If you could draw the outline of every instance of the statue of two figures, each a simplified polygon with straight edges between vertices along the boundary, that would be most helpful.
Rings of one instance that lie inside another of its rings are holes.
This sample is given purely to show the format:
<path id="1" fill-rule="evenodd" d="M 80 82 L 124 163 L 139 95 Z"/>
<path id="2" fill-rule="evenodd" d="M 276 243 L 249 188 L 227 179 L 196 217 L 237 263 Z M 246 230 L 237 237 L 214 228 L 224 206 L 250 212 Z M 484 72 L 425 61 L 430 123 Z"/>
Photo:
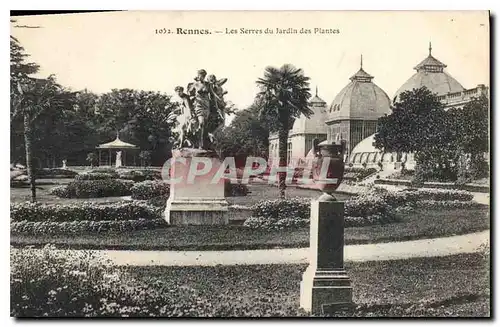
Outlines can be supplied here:
<path id="1" fill-rule="evenodd" d="M 226 104 L 224 100 L 224 96 L 227 92 L 221 86 L 228 80 L 225 78 L 219 80 L 213 75 L 208 75 L 204 68 L 198 71 L 195 81 L 188 84 L 186 92 L 182 86 L 177 86 L 175 89 L 176 94 L 182 101 L 180 109 L 172 113 L 169 119 L 175 122 L 176 127 L 173 130 L 178 136 L 173 148 L 181 148 L 185 147 L 203 149 L 210 149 L 214 141 L 214 134 L 215 130 L 224 124 Z"/>

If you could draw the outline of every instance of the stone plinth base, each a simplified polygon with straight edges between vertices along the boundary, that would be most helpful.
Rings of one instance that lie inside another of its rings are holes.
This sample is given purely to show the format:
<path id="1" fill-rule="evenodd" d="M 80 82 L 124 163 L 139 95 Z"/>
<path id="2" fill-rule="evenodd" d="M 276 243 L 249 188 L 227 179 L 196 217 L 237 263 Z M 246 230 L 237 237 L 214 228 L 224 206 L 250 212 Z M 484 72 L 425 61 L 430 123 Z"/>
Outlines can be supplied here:
<path id="1" fill-rule="evenodd" d="M 192 199 L 174 199 L 168 198 L 165 214 L 166 222 L 173 225 L 224 225 L 229 223 L 228 210 L 228 202 L 223 199 L 202 199 L 198 198 Z"/>
<path id="2" fill-rule="evenodd" d="M 339 269 L 328 271 L 316 271 L 314 267 L 309 266 L 304 273 L 300 286 L 300 307 L 313 314 L 323 314 L 332 313 L 340 309 L 352 306 L 352 290 L 351 281 L 344 269 Z"/>
<path id="3" fill-rule="evenodd" d="M 303 275 L 301 286 L 300 307 L 306 311 L 315 314 L 321 314 L 332 313 L 338 310 L 352 305 L 352 292 L 351 281 L 343 267 L 344 235 L 344 203 L 336 201 L 331 195 L 324 194 L 316 200 L 311 202 L 310 243 L 310 263 Z"/>
<path id="4" fill-rule="evenodd" d="M 170 184 L 170 195 L 166 205 L 165 216 L 167 223 L 174 225 L 224 225 L 229 223 L 229 217 L 228 213 L 229 207 L 228 203 L 225 198 L 224 189 L 224 167 L 214 151 L 194 149 L 182 149 L 172 151 L 173 157 L 176 161 L 171 162 L 170 173 L 168 179 L 177 181 Z"/>

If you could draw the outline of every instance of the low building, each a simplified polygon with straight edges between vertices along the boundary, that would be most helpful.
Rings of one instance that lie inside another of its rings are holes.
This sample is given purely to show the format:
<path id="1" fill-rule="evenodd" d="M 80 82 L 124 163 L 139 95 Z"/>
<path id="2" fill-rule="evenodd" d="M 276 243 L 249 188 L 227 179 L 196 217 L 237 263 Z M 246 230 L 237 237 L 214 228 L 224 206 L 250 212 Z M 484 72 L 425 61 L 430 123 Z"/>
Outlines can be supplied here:
<path id="1" fill-rule="evenodd" d="M 294 121 L 293 125 L 289 132 L 288 137 L 287 162 L 303 159 L 311 149 L 313 140 L 317 138 L 322 141 L 327 139 L 327 127 L 325 123 L 327 112 L 327 103 L 318 96 L 318 89 L 310 101 L 310 107 L 313 113 L 308 119 L 304 114 Z M 270 165 L 278 166 L 279 161 L 279 142 L 277 133 L 272 133 L 269 137 L 269 157 Z"/>

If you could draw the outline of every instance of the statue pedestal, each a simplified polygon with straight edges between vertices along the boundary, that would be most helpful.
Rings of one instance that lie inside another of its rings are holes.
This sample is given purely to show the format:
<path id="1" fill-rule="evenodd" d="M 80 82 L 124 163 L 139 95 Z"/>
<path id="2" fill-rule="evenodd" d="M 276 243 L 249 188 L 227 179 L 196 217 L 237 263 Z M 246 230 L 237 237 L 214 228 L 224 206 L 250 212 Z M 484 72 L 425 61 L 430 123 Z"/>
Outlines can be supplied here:
<path id="1" fill-rule="evenodd" d="M 330 200 L 323 196 L 311 203 L 310 242 L 310 264 L 304 273 L 300 286 L 300 307 L 306 311 L 315 314 L 329 313 L 352 305 L 352 290 L 351 281 L 343 266 L 344 234 L 344 203 Z"/>
<path id="2" fill-rule="evenodd" d="M 229 207 L 224 194 L 224 180 L 222 177 L 217 183 L 213 183 L 214 177 L 219 170 L 221 162 L 214 151 L 193 149 L 172 150 L 173 158 L 178 158 L 186 162 L 181 162 L 177 161 L 172 164 L 170 174 L 170 179 L 183 179 L 178 183 L 172 183 L 170 186 L 170 195 L 166 205 L 165 216 L 167 223 L 174 225 L 223 225 L 228 224 L 228 213 Z M 204 168 L 204 162 L 197 162 L 194 158 L 201 158 L 211 162 L 211 168 L 207 172 L 199 175 L 194 174 L 197 168 L 201 172 Z"/>

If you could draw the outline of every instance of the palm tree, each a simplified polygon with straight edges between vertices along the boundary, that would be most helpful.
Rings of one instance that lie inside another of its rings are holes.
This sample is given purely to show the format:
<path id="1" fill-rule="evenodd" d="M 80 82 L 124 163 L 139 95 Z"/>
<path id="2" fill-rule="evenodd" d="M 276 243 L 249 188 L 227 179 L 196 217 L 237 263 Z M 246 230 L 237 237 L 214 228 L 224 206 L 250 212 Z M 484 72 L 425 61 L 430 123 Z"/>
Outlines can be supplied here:
<path id="1" fill-rule="evenodd" d="M 51 76 L 47 79 L 40 79 L 27 76 L 15 82 L 17 83 L 11 90 L 11 121 L 15 119 L 19 116 L 23 118 L 24 135 L 26 159 L 26 166 L 31 188 L 31 201 L 36 203 L 36 190 L 35 175 L 33 163 L 34 159 L 33 152 L 34 132 L 34 122 L 40 115 L 48 110 L 53 110 L 61 112 L 70 105 L 73 98 L 73 94 L 64 90 L 60 85 L 56 83 L 54 77 Z"/>
<path id="2" fill-rule="evenodd" d="M 274 131 L 278 131 L 279 147 L 279 166 L 283 167 L 287 166 L 286 157 L 287 157 L 288 133 L 293 124 L 294 120 L 302 114 L 309 118 L 313 112 L 309 107 L 308 99 L 311 97 L 309 85 L 309 77 L 304 76 L 302 69 L 297 68 L 290 64 L 285 64 L 280 68 L 270 67 L 266 67 L 264 74 L 264 78 L 259 78 L 256 82 L 261 90 L 257 96 L 258 98 L 257 103 L 260 103 L 259 110 L 260 115 L 265 117 L 266 121 L 270 122 L 270 128 Z M 286 172 L 279 172 L 279 182 L 280 198 L 285 198 L 286 182 L 285 184 Z"/>

